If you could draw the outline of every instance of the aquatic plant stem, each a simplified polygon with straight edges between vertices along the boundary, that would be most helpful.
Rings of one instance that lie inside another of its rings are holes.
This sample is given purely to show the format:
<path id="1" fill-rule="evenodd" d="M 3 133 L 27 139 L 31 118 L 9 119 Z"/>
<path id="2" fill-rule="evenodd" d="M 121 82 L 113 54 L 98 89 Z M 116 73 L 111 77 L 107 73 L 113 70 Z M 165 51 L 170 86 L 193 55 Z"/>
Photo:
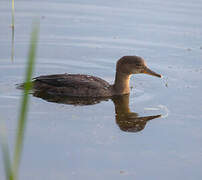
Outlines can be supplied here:
<path id="1" fill-rule="evenodd" d="M 32 32 L 30 46 L 28 58 L 28 62 L 26 71 L 25 84 L 23 95 L 21 103 L 21 107 L 19 116 L 18 121 L 18 125 L 17 129 L 15 145 L 14 152 L 13 167 L 14 179 L 16 180 L 18 176 L 18 173 L 21 156 L 22 153 L 24 136 L 26 126 L 26 122 L 28 110 L 29 92 L 32 86 L 31 81 L 34 68 L 35 61 L 36 49 L 37 45 L 36 45 L 38 38 L 38 25 L 35 25 Z"/>
<path id="2" fill-rule="evenodd" d="M 10 155 L 8 145 L 7 141 L 8 143 L 6 132 L 6 130 L 5 125 L 4 127 L 1 123 L 0 130 L 0 137 L 1 147 L 3 158 L 4 167 L 5 171 L 6 179 L 9 180 L 13 180 L 13 173 L 10 159 Z"/>
<path id="3" fill-rule="evenodd" d="M 15 21 L 14 23 L 15 19 L 14 21 L 15 9 L 14 0 L 12 0 L 12 25 L 11 25 L 14 30 L 14 25 Z"/>
<path id="4" fill-rule="evenodd" d="M 15 20 L 15 9 L 14 0 L 12 0 L 12 22 L 11 26 L 12 30 L 12 34 L 11 49 L 11 60 L 13 63 L 14 57 L 14 34 Z"/>
<path id="5" fill-rule="evenodd" d="M 13 63 L 14 59 L 14 27 L 12 27 L 12 34 L 11 47 L 11 60 Z"/>

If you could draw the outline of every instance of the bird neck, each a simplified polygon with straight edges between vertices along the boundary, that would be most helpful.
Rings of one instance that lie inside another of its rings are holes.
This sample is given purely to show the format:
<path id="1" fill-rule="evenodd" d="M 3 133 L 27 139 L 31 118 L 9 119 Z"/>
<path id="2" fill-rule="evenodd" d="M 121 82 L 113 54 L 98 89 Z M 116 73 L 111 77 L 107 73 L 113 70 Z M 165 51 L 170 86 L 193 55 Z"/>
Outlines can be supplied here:
<path id="1" fill-rule="evenodd" d="M 116 71 L 118 72 L 116 72 L 115 81 L 113 86 L 114 94 L 117 95 L 128 94 L 130 93 L 130 89 L 129 85 L 130 77 L 132 75 L 124 73 Z"/>

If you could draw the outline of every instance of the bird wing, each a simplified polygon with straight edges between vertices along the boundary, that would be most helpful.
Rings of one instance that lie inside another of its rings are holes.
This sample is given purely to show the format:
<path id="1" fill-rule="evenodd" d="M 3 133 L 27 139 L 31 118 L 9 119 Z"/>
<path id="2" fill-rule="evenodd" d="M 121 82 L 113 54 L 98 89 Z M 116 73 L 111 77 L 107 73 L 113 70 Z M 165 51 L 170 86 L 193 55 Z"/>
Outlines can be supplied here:
<path id="1" fill-rule="evenodd" d="M 78 88 L 82 86 L 82 87 L 86 87 L 94 89 L 95 88 L 103 87 L 104 86 L 108 87 L 109 86 L 108 82 L 105 81 L 97 77 L 87 75 L 75 74 L 57 74 L 53 75 L 49 75 L 41 76 L 34 78 L 35 81 L 39 81 L 52 86 L 59 87 L 67 87 Z"/>

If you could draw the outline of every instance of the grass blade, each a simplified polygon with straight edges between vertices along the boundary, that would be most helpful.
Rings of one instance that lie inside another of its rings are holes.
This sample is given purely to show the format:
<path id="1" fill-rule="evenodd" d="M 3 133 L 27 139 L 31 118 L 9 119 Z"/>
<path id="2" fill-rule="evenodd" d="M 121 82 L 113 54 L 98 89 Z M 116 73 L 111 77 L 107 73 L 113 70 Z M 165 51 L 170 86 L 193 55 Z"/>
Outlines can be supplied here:
<path id="1" fill-rule="evenodd" d="M 3 158 L 4 167 L 5 171 L 6 177 L 7 180 L 13 180 L 13 175 L 10 158 L 7 138 L 6 133 L 6 129 L 5 127 L 1 125 L 0 132 L 1 141 L 0 142 L 1 142 L 1 146 Z"/>
<path id="2" fill-rule="evenodd" d="M 31 37 L 31 41 L 29 50 L 28 61 L 26 72 L 25 82 L 25 86 L 21 103 L 21 108 L 19 116 L 18 123 L 16 138 L 14 153 L 13 168 L 14 175 L 14 179 L 17 179 L 18 175 L 19 166 L 20 162 L 23 145 L 23 142 L 26 124 L 26 119 L 28 110 L 29 92 L 31 88 L 32 85 L 31 82 L 34 66 L 36 50 L 37 45 L 36 45 L 38 38 L 38 25 L 35 25 L 32 32 Z"/>
<path id="3" fill-rule="evenodd" d="M 14 27 L 12 27 L 12 34 L 11 47 L 11 62 L 15 61 L 14 60 L 14 42 L 15 38 L 14 35 L 15 35 L 14 31 Z"/>
<path id="4" fill-rule="evenodd" d="M 14 0 L 12 0 L 12 25 L 11 26 L 14 30 L 14 22 L 15 24 L 14 20 L 15 10 Z"/>
<path id="5" fill-rule="evenodd" d="M 11 26 L 12 30 L 12 34 L 11 49 L 11 60 L 13 63 L 14 59 L 14 33 L 15 27 L 14 29 L 15 25 L 15 9 L 14 0 L 12 0 L 12 22 Z"/>

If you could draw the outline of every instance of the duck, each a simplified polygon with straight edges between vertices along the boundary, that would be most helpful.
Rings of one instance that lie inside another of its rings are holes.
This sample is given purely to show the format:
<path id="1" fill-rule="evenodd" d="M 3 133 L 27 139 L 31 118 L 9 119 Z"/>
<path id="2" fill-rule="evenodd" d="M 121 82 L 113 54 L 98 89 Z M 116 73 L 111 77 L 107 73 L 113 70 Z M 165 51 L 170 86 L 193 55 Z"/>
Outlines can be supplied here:
<path id="1" fill-rule="evenodd" d="M 161 78 L 161 75 L 153 71 L 148 68 L 145 61 L 142 57 L 136 56 L 124 56 L 118 60 L 116 64 L 116 72 L 115 77 L 114 84 L 111 84 L 101 78 L 89 75 L 81 74 L 67 74 L 69 73 L 62 74 L 44 75 L 33 78 L 32 84 L 32 88 L 34 91 L 43 92 L 47 94 L 53 95 L 84 98 L 104 98 L 122 95 L 129 94 L 130 92 L 130 87 L 129 83 L 131 75 L 136 74 L 142 74 L 142 73 L 154 76 Z"/>

